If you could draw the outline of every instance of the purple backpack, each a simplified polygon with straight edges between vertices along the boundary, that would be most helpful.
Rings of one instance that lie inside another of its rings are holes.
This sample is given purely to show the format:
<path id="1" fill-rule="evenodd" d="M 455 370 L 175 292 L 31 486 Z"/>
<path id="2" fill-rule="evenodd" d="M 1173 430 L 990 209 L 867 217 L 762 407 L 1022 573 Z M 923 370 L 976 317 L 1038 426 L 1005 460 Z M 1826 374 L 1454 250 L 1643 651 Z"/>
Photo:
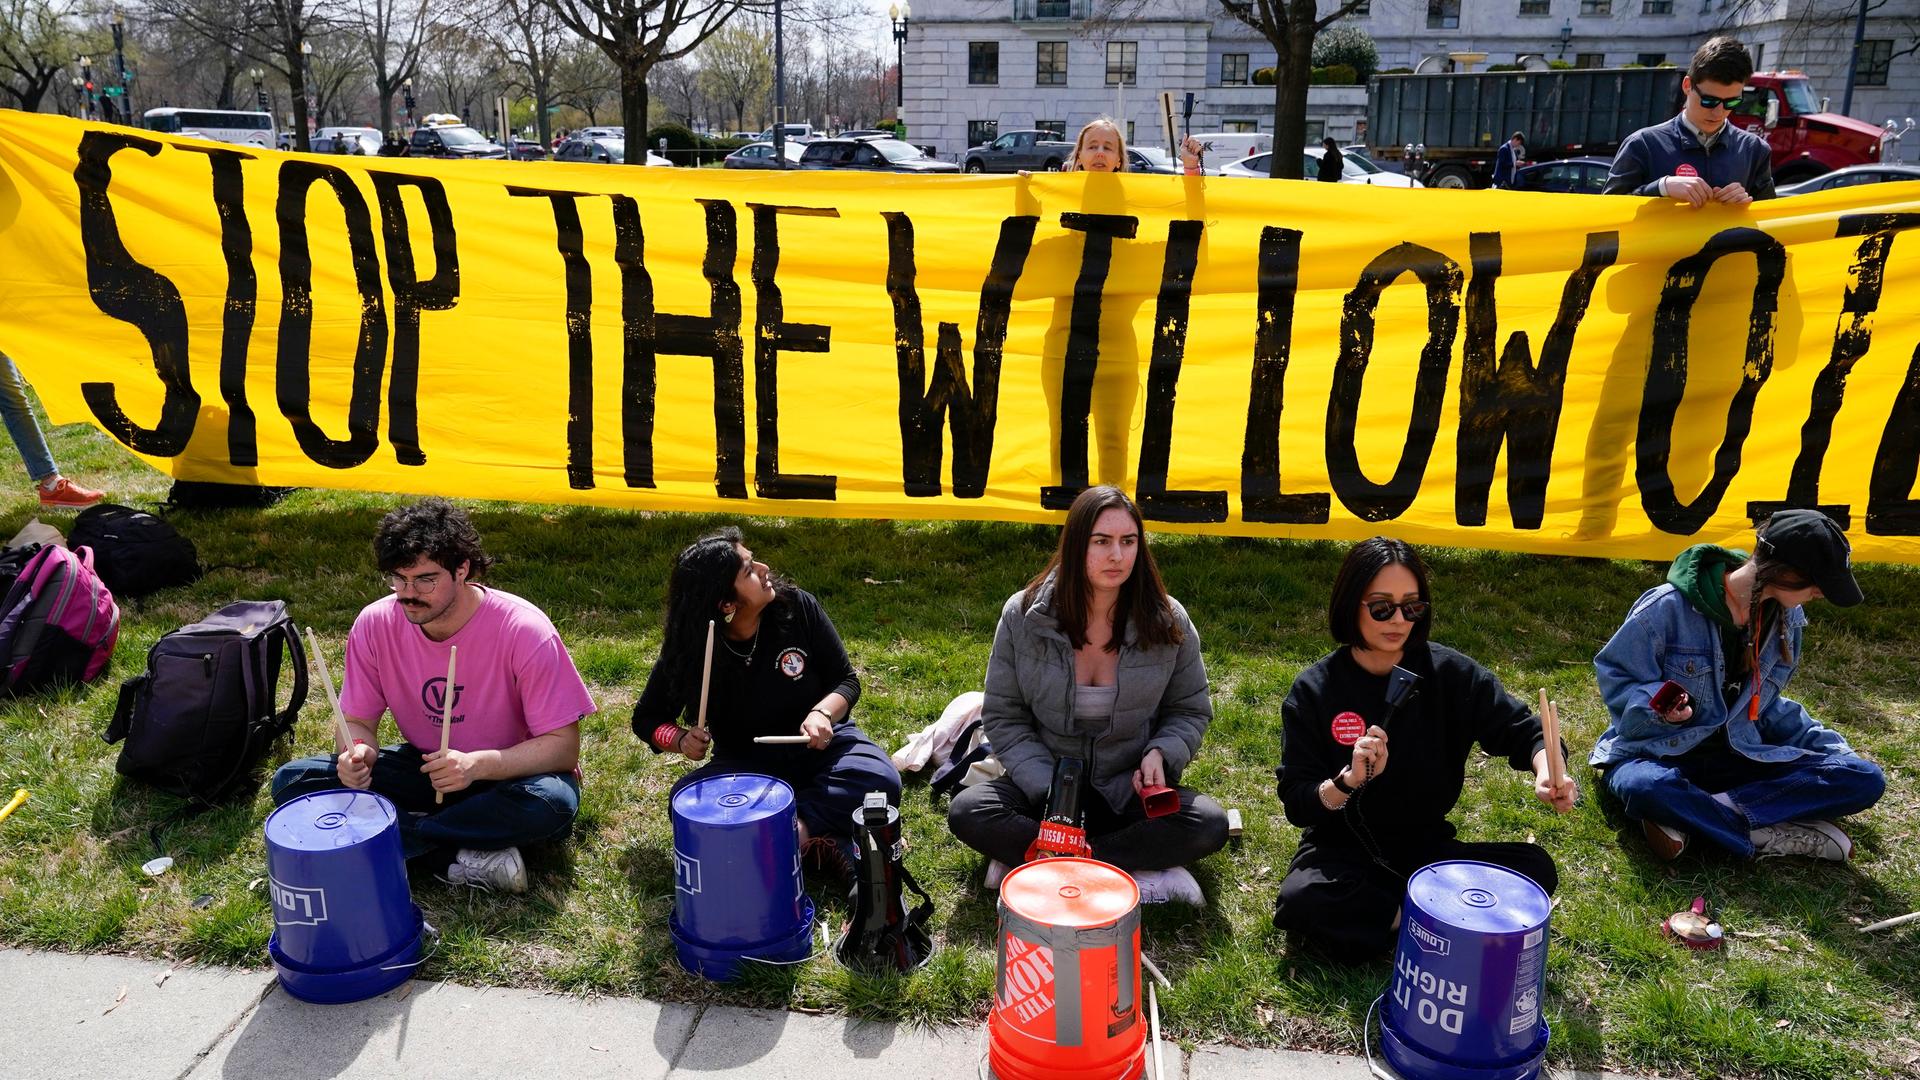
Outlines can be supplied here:
<path id="1" fill-rule="evenodd" d="M 83 546 L 74 551 L 48 544 L 32 554 L 0 604 L 0 688 L 13 694 L 35 691 L 60 682 L 83 683 L 95 680 L 105 672 L 117 640 L 121 613 L 110 591 L 94 571 L 91 549 Z"/>

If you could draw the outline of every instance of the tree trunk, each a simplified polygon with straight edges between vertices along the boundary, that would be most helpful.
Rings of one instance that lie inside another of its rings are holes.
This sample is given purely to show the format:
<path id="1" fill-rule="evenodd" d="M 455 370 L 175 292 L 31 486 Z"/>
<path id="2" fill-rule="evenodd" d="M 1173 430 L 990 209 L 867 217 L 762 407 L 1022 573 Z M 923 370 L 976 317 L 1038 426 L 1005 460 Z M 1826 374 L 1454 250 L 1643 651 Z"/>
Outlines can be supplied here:
<path id="1" fill-rule="evenodd" d="M 1307 99 L 1311 75 L 1312 30 L 1310 21 L 1306 28 L 1295 30 L 1289 40 L 1289 48 L 1277 56 L 1272 152 L 1269 175 L 1274 178 L 1303 179 Z"/>
<path id="2" fill-rule="evenodd" d="M 532 88 L 534 99 L 535 119 L 539 142 L 542 147 L 551 147 L 551 119 L 548 110 L 550 87 L 546 79 L 536 79 Z"/>
<path id="3" fill-rule="evenodd" d="M 393 123 L 393 97 L 394 87 L 390 84 L 376 82 L 380 113 L 379 120 L 379 128 L 383 136 L 394 130 Z"/>
<path id="4" fill-rule="evenodd" d="M 294 149 L 301 152 L 310 152 L 308 100 L 303 67 L 303 56 L 299 48 L 299 41 L 291 38 L 282 43 L 285 49 L 283 56 L 286 62 L 294 122 L 292 134 Z"/>
<path id="5" fill-rule="evenodd" d="M 646 70 L 623 64 L 620 74 L 621 113 L 628 147 L 626 163 L 644 165 L 647 142 L 647 121 L 649 101 Z M 637 155 L 634 151 L 637 147 L 641 150 Z"/>

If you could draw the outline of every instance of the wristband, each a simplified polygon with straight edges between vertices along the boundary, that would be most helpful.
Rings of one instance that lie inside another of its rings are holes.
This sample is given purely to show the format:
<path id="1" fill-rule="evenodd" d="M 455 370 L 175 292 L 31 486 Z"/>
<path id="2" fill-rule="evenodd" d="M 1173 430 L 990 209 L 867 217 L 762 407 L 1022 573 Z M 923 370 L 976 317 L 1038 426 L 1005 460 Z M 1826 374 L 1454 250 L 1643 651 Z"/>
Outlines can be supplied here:
<path id="1" fill-rule="evenodd" d="M 1358 788 L 1348 786 L 1341 778 L 1342 773 L 1337 773 L 1331 778 L 1331 782 L 1335 788 L 1347 796 L 1351 796 L 1357 793 Z"/>
<path id="2" fill-rule="evenodd" d="M 818 714 L 827 719 L 830 725 L 834 723 L 834 719 L 829 711 L 819 707 L 810 708 L 808 715 Z"/>
<path id="3" fill-rule="evenodd" d="M 677 751 L 685 729 L 675 722 L 670 721 L 662 723 L 655 728 L 652 734 L 651 739 L 656 748 L 663 752 L 670 752 Z"/>

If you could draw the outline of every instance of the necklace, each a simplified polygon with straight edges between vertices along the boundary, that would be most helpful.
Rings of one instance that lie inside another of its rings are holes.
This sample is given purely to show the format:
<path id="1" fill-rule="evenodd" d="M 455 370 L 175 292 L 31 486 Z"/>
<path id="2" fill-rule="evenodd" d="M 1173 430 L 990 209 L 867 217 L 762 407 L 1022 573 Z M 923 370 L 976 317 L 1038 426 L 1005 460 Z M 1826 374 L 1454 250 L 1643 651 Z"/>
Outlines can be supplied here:
<path id="1" fill-rule="evenodd" d="M 744 653 L 735 648 L 731 639 L 723 635 L 720 639 L 730 653 L 739 658 L 749 666 L 757 650 L 758 640 L 761 627 L 757 627 L 751 638 L 749 647 Z"/>

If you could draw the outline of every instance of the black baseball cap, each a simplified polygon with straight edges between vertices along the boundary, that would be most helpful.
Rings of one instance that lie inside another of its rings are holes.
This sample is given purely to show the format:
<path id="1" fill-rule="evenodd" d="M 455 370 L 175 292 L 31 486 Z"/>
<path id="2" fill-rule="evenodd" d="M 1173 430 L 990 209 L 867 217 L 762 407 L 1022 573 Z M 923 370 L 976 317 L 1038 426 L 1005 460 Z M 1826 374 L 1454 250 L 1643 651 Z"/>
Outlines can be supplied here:
<path id="1" fill-rule="evenodd" d="M 1774 514 L 1761 529 L 1757 539 L 1762 550 L 1810 578 L 1827 600 L 1841 607 L 1853 606 L 1863 601 L 1863 594 L 1851 571 L 1850 544 L 1837 524 L 1819 511 L 1808 509 L 1789 509 Z"/>

